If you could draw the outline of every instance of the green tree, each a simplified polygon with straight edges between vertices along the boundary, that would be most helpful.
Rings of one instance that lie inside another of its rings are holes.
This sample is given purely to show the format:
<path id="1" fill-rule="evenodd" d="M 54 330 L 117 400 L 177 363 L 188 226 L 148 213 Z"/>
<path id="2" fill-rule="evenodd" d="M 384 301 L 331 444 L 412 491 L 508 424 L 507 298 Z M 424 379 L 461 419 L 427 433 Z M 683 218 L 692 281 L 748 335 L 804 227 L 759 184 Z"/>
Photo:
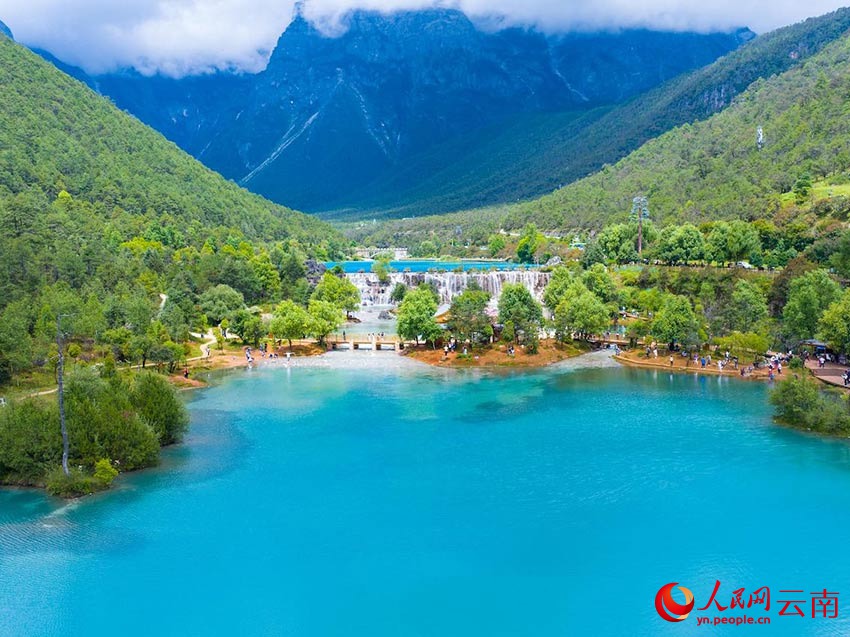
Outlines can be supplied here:
<path id="1" fill-rule="evenodd" d="M 666 343 L 689 342 L 697 340 L 698 323 L 690 302 L 686 297 L 671 295 L 663 304 L 652 323 L 651 333 L 659 340 Z"/>
<path id="2" fill-rule="evenodd" d="M 563 299 L 567 291 L 574 283 L 576 279 L 572 270 L 565 266 L 559 266 L 552 271 L 549 282 L 544 290 L 543 299 L 545 305 L 552 313 Z"/>
<path id="3" fill-rule="evenodd" d="M 384 260 L 377 260 L 372 263 L 371 269 L 372 273 L 376 274 L 379 282 L 384 285 L 388 284 L 390 282 L 389 267 L 389 262 Z M 358 304 L 359 302 L 359 295 L 358 297 Z"/>
<path id="4" fill-rule="evenodd" d="M 838 297 L 840 293 L 840 287 L 829 275 L 824 269 L 810 271 L 795 279 L 789 284 L 788 300 L 783 311 L 783 318 L 785 330 L 790 339 L 798 341 L 809 339 L 814 337 L 817 331 L 819 322 L 824 312 Z"/>
<path id="5" fill-rule="evenodd" d="M 280 286 L 281 296 L 285 299 L 290 299 L 304 305 L 308 302 L 310 286 L 306 277 L 307 273 L 306 267 L 298 255 L 291 251 L 284 256 L 280 262 Z"/>
<path id="6" fill-rule="evenodd" d="M 807 375 L 793 375 L 780 382 L 770 396 L 770 400 L 776 407 L 776 417 L 781 423 L 826 434 L 846 436 L 850 430 L 850 398 L 836 391 L 830 390 L 822 390 L 816 381 Z"/>
<path id="7" fill-rule="evenodd" d="M 304 308 L 290 300 L 285 300 L 277 306 L 270 324 L 270 330 L 274 336 L 288 341 L 290 351 L 292 348 L 292 340 L 301 338 L 310 331 L 311 317 L 309 313 Z"/>
<path id="8" fill-rule="evenodd" d="M 595 294 L 602 302 L 607 303 L 614 301 L 617 295 L 617 289 L 615 281 L 603 264 L 594 264 L 582 275 L 582 282 L 588 290 Z"/>
<path id="9" fill-rule="evenodd" d="M 328 302 L 345 311 L 347 316 L 352 312 L 358 309 L 360 302 L 360 294 L 356 286 L 343 275 L 339 276 L 331 272 L 325 272 L 317 286 L 312 296 L 312 300 Z"/>
<path id="10" fill-rule="evenodd" d="M 830 263 L 835 270 L 841 275 L 845 277 L 850 277 L 850 229 L 842 234 L 835 251 L 830 257 Z"/>
<path id="11" fill-rule="evenodd" d="M 850 353 L 850 289 L 844 291 L 843 295 L 827 307 L 819 321 L 818 331 L 821 337 L 836 351 L 844 353 Z"/>
<path id="12" fill-rule="evenodd" d="M 92 368 L 82 368 L 69 375 L 66 392 L 66 401 L 71 452 L 75 463 L 92 468 L 99 459 L 106 458 L 117 460 L 122 470 L 132 470 L 151 466 L 158 461 L 159 442 L 153 429 L 141 419 L 133 408 L 126 390 L 100 378 Z"/>
<path id="13" fill-rule="evenodd" d="M 534 263 L 537 250 L 540 244 L 541 236 L 534 224 L 527 224 L 521 235 L 517 247 L 517 257 L 521 263 Z"/>
<path id="14" fill-rule="evenodd" d="M 461 340 L 469 340 L 473 343 L 487 340 L 492 334 L 492 327 L 487 311 L 490 295 L 479 288 L 467 288 L 464 292 L 453 298 L 450 309 L 450 317 L 447 323 L 447 328 Z"/>
<path id="15" fill-rule="evenodd" d="M 442 332 L 434 317 L 438 307 L 437 303 L 431 290 L 426 287 L 417 287 L 407 292 L 398 310 L 398 318 L 397 331 L 400 336 L 407 340 L 413 339 L 418 344 L 422 340 L 434 342 Z"/>
<path id="16" fill-rule="evenodd" d="M 309 330 L 312 335 L 317 338 L 319 344 L 324 345 L 326 337 L 338 329 L 344 322 L 344 313 L 342 308 L 332 302 L 321 300 L 312 299 L 309 304 L 308 311 L 310 319 L 309 324 Z"/>
<path id="17" fill-rule="evenodd" d="M 499 322 L 503 324 L 511 322 L 516 334 L 523 333 L 525 340 L 529 343 L 535 343 L 541 326 L 543 317 L 541 307 L 524 285 L 520 284 L 505 284 L 498 303 Z"/>
<path id="18" fill-rule="evenodd" d="M 818 408 L 819 402 L 819 392 L 815 383 L 805 378 L 797 377 L 790 377 L 777 385 L 776 390 L 771 393 L 770 400 L 777 408 L 777 419 L 787 424 L 800 424 L 807 420 L 810 412 Z"/>
<path id="19" fill-rule="evenodd" d="M 495 258 L 505 249 L 506 245 L 504 237 L 500 234 L 494 234 L 490 236 L 488 243 L 489 251 L 491 257 Z"/>
<path id="20" fill-rule="evenodd" d="M 610 314 L 608 309 L 599 297 L 580 283 L 576 282 L 569 289 L 557 307 L 554 314 L 554 321 L 557 338 L 562 341 L 566 341 L 576 334 L 581 338 L 586 340 L 590 335 L 602 333 L 610 324 Z"/>
<path id="21" fill-rule="evenodd" d="M 669 226 L 662 231 L 656 253 L 657 258 L 671 265 L 682 264 L 702 260 L 705 255 L 705 240 L 698 228 L 691 224 L 685 224 L 681 226 Z"/>
<path id="22" fill-rule="evenodd" d="M 768 297 L 770 312 L 773 317 L 781 317 L 783 309 L 787 303 L 791 282 L 806 273 L 813 270 L 817 269 L 817 265 L 800 256 L 795 258 L 788 262 L 787 266 L 774 278 Z"/>
<path id="23" fill-rule="evenodd" d="M 119 474 L 118 470 L 114 467 L 109 459 L 104 458 L 99 460 L 95 464 L 93 478 L 101 488 L 108 488 Z"/>
<path id="24" fill-rule="evenodd" d="M 604 260 L 608 262 L 623 263 L 629 263 L 637 261 L 638 257 L 637 250 L 637 228 L 631 224 L 613 224 L 602 229 L 597 238 L 595 245 L 604 255 Z"/>
<path id="25" fill-rule="evenodd" d="M 407 292 L 407 287 L 404 283 L 398 282 L 400 283 L 396 283 L 391 293 L 390 298 L 391 302 L 396 304 L 400 304 L 403 300 Z"/>
<path id="26" fill-rule="evenodd" d="M 166 329 L 171 340 L 178 342 L 188 341 L 190 328 L 185 314 L 179 305 L 168 300 L 161 313 L 159 320 Z"/>
<path id="27" fill-rule="evenodd" d="M 259 298 L 276 298 L 280 291 L 281 287 L 280 275 L 278 271 L 271 262 L 269 255 L 265 252 L 251 258 L 250 263 L 255 278 L 258 283 L 258 294 Z"/>
<path id="28" fill-rule="evenodd" d="M 38 483 L 50 468 L 59 464 L 62 452 L 62 442 L 59 431 L 59 420 L 55 402 L 47 403 L 31 399 L 18 403 L 13 403 L 4 408 L 0 408 L 0 482 L 7 484 L 34 485 Z"/>
<path id="29" fill-rule="evenodd" d="M 729 223 L 729 232 L 727 236 L 727 254 L 731 261 L 739 261 L 744 260 L 755 261 L 759 259 L 761 255 L 761 240 L 757 229 L 747 222 L 740 220 L 735 220 Z"/>
<path id="30" fill-rule="evenodd" d="M 792 191 L 795 197 L 795 202 L 799 205 L 804 203 L 809 198 L 813 184 L 811 175 L 808 173 L 804 173 L 798 177 L 793 186 Z"/>
<path id="31" fill-rule="evenodd" d="M 199 300 L 200 307 L 212 325 L 217 325 L 225 318 L 235 311 L 244 307 L 244 297 L 240 292 L 225 284 L 220 284 L 210 288 L 200 295 Z"/>
<path id="32" fill-rule="evenodd" d="M 257 346 L 264 333 L 263 323 L 260 317 L 253 314 L 244 309 L 239 309 L 228 318 L 229 324 L 228 330 L 238 336 L 243 343 Z"/>
<path id="33" fill-rule="evenodd" d="M 742 279 L 737 281 L 733 290 L 730 301 L 725 311 L 725 322 L 728 330 L 741 332 L 756 331 L 760 324 L 768 317 L 768 310 L 766 297 L 759 287 L 746 280 Z"/>
<path id="34" fill-rule="evenodd" d="M 130 401 L 142 420 L 156 433 L 160 445 L 168 445 L 180 442 L 188 429 L 189 419 L 185 406 L 178 398 L 173 387 L 160 375 L 148 372 L 137 375 L 134 379 L 130 391 Z"/>

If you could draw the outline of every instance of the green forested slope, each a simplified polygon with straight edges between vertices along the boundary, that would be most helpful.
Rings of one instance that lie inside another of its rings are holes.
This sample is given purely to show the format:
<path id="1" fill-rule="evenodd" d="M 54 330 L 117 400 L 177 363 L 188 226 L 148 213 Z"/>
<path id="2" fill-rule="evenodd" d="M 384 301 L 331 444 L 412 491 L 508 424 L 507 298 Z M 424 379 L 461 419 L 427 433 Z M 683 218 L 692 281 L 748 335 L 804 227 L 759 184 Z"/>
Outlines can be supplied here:
<path id="1" fill-rule="evenodd" d="M 654 217 L 662 223 L 683 220 L 695 221 L 728 218 L 751 219 L 770 216 L 780 210 L 780 195 L 791 190 L 798 178 L 806 174 L 815 179 L 829 178 L 835 183 L 845 182 L 850 161 L 850 39 L 845 37 L 799 67 L 765 81 L 759 80 L 726 110 L 704 122 L 682 126 L 650 142 L 616 164 L 539 200 L 512 207 L 505 222 L 511 228 L 533 221 L 546 228 L 597 227 L 610 220 L 625 218 L 631 207 L 631 199 L 638 194 L 647 195 Z M 764 128 L 765 144 L 760 151 L 756 143 L 757 127 Z"/>
<path id="2" fill-rule="evenodd" d="M 800 65 L 843 36 L 850 28 L 850 9 L 841 9 L 758 37 L 706 67 L 678 77 L 622 105 L 581 113 L 551 113 L 517 118 L 438 147 L 410 161 L 375 187 L 368 186 L 375 193 L 368 203 L 370 217 L 423 215 L 526 199 L 580 179 L 621 158 L 648 141 L 677 126 L 703 120 L 731 105 L 732 101 L 758 79 L 766 79 Z M 356 211 L 340 210 L 326 215 L 341 218 L 358 215 Z M 421 174 L 434 175 L 422 181 Z"/>
<path id="3" fill-rule="evenodd" d="M 307 285 L 302 264 L 307 256 L 340 258 L 345 241 L 326 223 L 271 203 L 240 188 L 207 169 L 159 135 L 21 46 L 0 35 L 0 385 L 29 368 L 49 370 L 57 313 L 70 314 L 63 328 L 82 346 L 82 356 L 96 358 L 111 350 L 119 360 L 143 359 L 154 352 L 162 360 L 173 360 L 174 345 L 187 339 L 189 329 L 206 329 L 202 294 L 216 285 L 228 285 L 248 304 L 277 300 Z M 161 294 L 168 294 L 168 301 L 160 308 Z"/>
<path id="4" fill-rule="evenodd" d="M 276 238 L 313 236 L 327 227 L 306 216 L 270 203 L 228 182 L 193 159 L 164 138 L 25 49 L 0 36 L 0 86 L 2 90 L 0 117 L 0 197 L 6 199 L 25 193 L 32 197 L 53 198 L 62 190 L 93 205 L 95 214 L 114 216 L 116 208 L 150 222 L 165 214 L 178 218 L 184 232 L 220 225 L 238 228 L 247 236 Z"/>

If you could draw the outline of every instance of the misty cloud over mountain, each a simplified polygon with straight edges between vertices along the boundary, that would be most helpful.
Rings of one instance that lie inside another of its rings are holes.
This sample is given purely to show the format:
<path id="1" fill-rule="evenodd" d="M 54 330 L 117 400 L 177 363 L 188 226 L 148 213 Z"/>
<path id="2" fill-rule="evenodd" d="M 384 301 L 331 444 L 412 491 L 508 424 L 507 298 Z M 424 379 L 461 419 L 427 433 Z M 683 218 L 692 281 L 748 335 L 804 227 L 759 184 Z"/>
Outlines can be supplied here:
<path id="1" fill-rule="evenodd" d="M 45 49 L 64 61 L 85 68 L 88 72 L 99 73 L 130 66 L 145 74 L 161 73 L 172 77 L 222 70 L 257 72 L 265 67 L 276 42 L 293 16 L 293 0 L 169 0 L 155 3 L 148 0 L 0 0 L 0 16 L 24 44 Z M 673 31 L 715 31 L 747 25 L 758 33 L 838 8 L 843 0 L 775 0 L 769 3 L 762 0 L 645 0 L 637 3 L 614 0 L 464 0 L 450 3 L 421 0 L 310 0 L 304 10 L 306 17 L 326 32 L 344 31 L 347 11 L 357 8 L 387 11 L 435 6 L 460 8 L 478 23 L 491 29 L 518 25 L 531 26 L 548 33 L 639 28 Z"/>

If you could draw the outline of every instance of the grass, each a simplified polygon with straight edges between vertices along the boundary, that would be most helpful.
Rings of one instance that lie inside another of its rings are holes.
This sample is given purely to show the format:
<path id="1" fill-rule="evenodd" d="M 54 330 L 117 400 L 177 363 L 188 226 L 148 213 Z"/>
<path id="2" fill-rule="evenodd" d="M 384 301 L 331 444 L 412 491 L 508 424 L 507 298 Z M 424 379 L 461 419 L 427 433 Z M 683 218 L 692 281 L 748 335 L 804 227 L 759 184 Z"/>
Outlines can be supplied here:
<path id="1" fill-rule="evenodd" d="M 831 184 L 826 181 L 818 181 L 813 184 L 808 200 L 801 205 L 802 208 L 810 208 L 814 202 L 821 200 L 839 197 L 850 197 L 850 184 Z M 780 200 L 783 206 L 789 206 L 796 203 L 794 192 L 787 192 L 780 195 Z"/>

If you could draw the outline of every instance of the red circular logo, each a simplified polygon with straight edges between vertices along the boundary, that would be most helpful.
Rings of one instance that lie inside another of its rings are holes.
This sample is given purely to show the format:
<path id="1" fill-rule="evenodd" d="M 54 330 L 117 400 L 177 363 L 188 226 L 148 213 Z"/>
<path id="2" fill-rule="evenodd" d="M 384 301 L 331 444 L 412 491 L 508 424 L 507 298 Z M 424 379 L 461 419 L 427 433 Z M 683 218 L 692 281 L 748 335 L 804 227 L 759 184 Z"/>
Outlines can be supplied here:
<path id="1" fill-rule="evenodd" d="M 687 587 L 679 586 L 677 582 L 665 584 L 658 592 L 655 599 L 655 604 L 658 614 L 664 619 L 669 622 L 680 622 L 687 618 L 694 606 L 694 597 L 691 591 Z M 672 596 L 672 589 L 677 588 L 685 595 L 685 603 L 681 604 L 675 601 Z"/>

